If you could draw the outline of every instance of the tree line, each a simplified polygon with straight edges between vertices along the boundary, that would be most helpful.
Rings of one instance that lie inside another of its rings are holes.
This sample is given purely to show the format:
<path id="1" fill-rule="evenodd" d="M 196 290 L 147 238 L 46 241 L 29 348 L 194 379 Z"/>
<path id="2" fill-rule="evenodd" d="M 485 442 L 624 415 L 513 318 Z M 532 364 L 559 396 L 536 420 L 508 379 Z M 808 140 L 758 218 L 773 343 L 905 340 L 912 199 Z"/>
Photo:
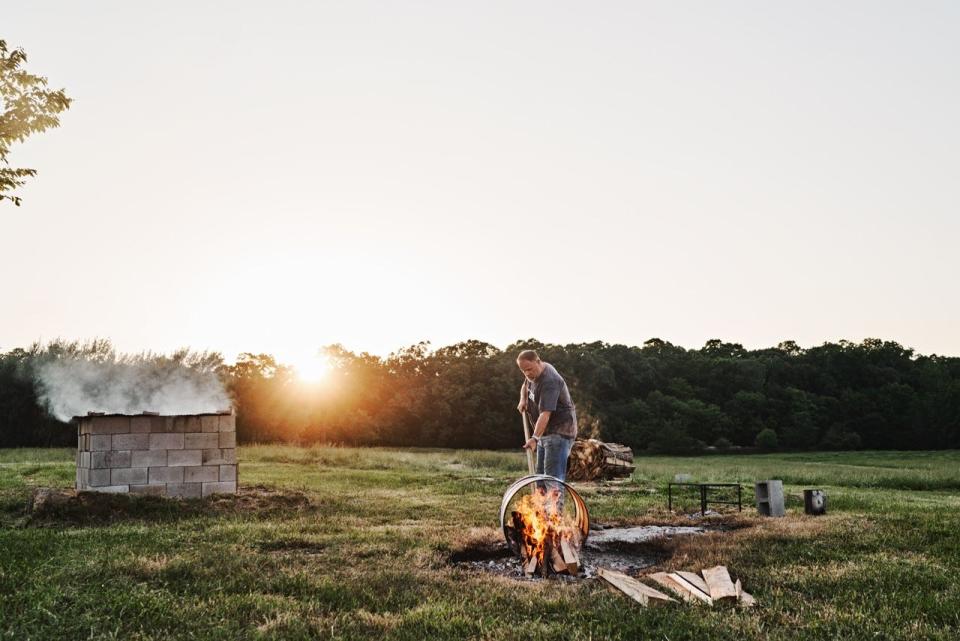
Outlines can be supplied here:
<path id="1" fill-rule="evenodd" d="M 235 405 L 240 442 L 319 442 L 365 445 L 476 448 L 514 448 L 522 443 L 521 421 L 515 408 L 522 379 L 514 360 L 521 349 L 534 349 L 565 376 L 576 404 L 581 435 L 624 443 L 639 451 L 658 453 L 694 453 L 710 449 L 750 448 L 804 450 L 881 449 L 943 449 L 960 447 L 960 358 L 918 354 L 892 341 L 867 339 L 859 343 L 840 341 L 806 349 L 789 340 L 772 348 L 748 350 L 739 344 L 710 340 L 700 349 L 687 349 L 656 338 L 636 347 L 602 342 L 556 345 L 531 339 L 517 342 L 503 350 L 475 339 L 435 349 L 425 342 L 410 346 L 384 357 L 350 351 L 336 344 L 322 349 L 331 366 L 323 382 L 308 385 L 298 380 L 294 371 L 268 354 L 242 354 L 234 364 L 225 364 L 219 354 L 184 350 L 173 356 L 185 367 L 203 366 L 220 377 Z M 32 372 L 39 363 L 55 358 L 148 359 L 155 355 L 117 355 L 108 342 L 71 343 L 55 342 L 0 353 L 0 447 L 74 444 L 71 426 L 52 418 L 42 404 Z"/>

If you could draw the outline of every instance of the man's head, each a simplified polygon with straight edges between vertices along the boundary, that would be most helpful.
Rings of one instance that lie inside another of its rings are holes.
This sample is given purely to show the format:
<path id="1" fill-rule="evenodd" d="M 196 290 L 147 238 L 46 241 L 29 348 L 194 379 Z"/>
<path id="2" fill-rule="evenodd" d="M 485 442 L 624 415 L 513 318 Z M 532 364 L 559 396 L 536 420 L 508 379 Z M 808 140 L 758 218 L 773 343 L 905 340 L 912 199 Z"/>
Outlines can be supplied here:
<path id="1" fill-rule="evenodd" d="M 518 366 L 523 373 L 525 377 L 531 380 L 536 379 L 542 372 L 544 368 L 544 364 L 541 360 L 536 351 L 532 350 L 524 350 L 518 355 L 517 360 Z"/>

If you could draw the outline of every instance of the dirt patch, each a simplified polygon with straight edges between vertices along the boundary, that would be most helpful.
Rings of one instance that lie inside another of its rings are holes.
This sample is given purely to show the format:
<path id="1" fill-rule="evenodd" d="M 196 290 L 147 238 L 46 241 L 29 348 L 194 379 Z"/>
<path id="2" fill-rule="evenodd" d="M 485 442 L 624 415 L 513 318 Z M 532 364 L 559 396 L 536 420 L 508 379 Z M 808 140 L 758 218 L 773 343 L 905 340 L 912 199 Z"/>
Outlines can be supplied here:
<path id="1" fill-rule="evenodd" d="M 36 489 L 25 506 L 17 525 L 24 527 L 84 526 L 102 525 L 125 521 L 165 521 L 208 516 L 218 516 L 234 514 L 261 518 L 288 512 L 302 512 L 314 509 L 309 497 L 301 491 L 278 490 L 259 485 L 241 487 L 235 495 L 215 495 L 201 499 L 182 499 L 124 494 L 117 494 L 46 488 Z"/>

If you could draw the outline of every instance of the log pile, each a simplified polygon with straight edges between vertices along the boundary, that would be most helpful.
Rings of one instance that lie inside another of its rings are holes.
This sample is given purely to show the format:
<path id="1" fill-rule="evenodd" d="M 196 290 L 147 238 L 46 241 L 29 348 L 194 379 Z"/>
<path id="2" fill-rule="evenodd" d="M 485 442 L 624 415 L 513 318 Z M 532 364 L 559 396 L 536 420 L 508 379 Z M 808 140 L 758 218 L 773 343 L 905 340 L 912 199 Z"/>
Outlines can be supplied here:
<path id="1" fill-rule="evenodd" d="M 576 440 L 571 449 L 568 461 L 567 479 L 574 481 L 585 481 L 604 480 L 629 477 L 634 470 L 632 449 L 624 445 L 613 443 L 605 443 L 596 439 Z"/>
<path id="2" fill-rule="evenodd" d="M 683 571 L 654 573 L 646 577 L 665 589 L 677 595 L 685 602 L 703 603 L 711 606 L 715 603 L 729 603 L 744 607 L 753 607 L 757 602 L 750 594 L 743 590 L 740 579 L 733 583 L 726 566 L 717 566 L 712 568 L 704 569 L 701 574 Z M 664 605 L 677 601 L 666 594 L 641 583 L 638 579 L 602 567 L 597 574 L 610 585 L 647 608 Z"/>

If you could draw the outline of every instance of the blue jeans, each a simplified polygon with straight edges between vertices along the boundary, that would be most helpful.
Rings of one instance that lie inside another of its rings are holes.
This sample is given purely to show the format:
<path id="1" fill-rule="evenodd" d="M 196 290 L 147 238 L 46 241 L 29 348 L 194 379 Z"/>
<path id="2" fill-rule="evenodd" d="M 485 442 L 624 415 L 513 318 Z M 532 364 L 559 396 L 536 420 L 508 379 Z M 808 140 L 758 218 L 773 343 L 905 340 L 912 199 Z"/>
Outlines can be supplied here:
<path id="1" fill-rule="evenodd" d="M 566 477 L 568 457 L 575 439 L 555 434 L 542 436 L 536 450 L 536 473 L 553 476 L 564 481 Z"/>

